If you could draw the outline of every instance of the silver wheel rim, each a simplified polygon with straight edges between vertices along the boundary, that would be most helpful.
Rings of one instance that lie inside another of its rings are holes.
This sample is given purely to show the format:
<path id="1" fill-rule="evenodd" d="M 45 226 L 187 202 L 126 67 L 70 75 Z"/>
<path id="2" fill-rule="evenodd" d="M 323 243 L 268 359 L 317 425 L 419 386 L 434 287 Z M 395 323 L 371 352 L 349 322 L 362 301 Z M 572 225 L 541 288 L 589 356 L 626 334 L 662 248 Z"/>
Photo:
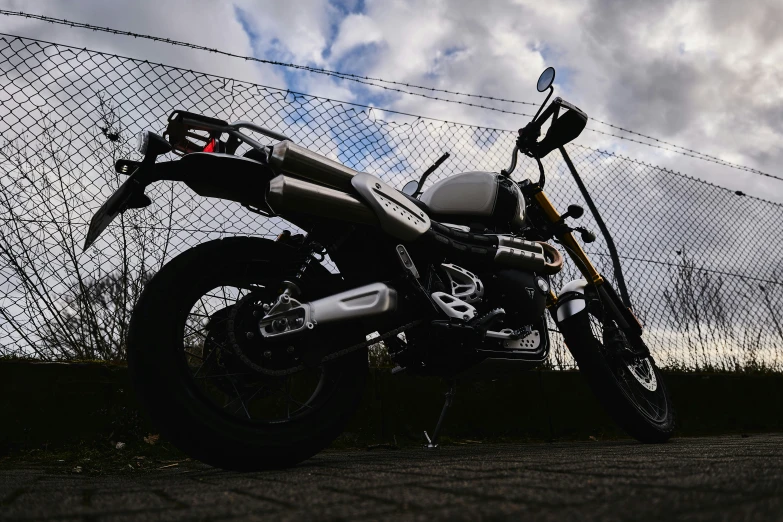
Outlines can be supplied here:
<path id="1" fill-rule="evenodd" d="M 659 385 L 652 361 L 648 357 L 630 362 L 624 361 L 615 366 L 617 370 L 615 377 L 623 392 L 642 414 L 655 422 L 660 422 L 661 416 L 665 414 L 667 407 L 656 398 L 659 392 Z M 588 315 L 591 333 L 595 339 L 603 348 L 604 332 L 603 320 L 591 310 Z"/>
<path id="2" fill-rule="evenodd" d="M 217 286 L 203 293 L 186 314 L 186 323 L 180 339 L 182 345 L 181 352 L 191 380 L 201 395 L 220 411 L 239 420 L 256 424 L 278 424 L 285 423 L 311 412 L 315 407 L 314 403 L 325 386 L 326 375 L 322 366 L 280 378 L 269 378 L 259 374 L 235 361 L 233 370 L 220 364 L 214 365 L 216 357 L 225 357 L 232 353 L 227 341 L 210 339 L 209 330 L 210 319 L 217 310 L 232 306 L 252 289 L 258 290 L 264 286 L 243 287 L 228 284 Z M 300 375 L 306 374 L 307 384 L 297 386 L 296 379 L 301 380 Z M 215 323 L 215 327 L 227 321 L 225 317 Z M 258 407 L 264 407 L 260 413 Z"/>
<path id="3" fill-rule="evenodd" d="M 657 387 L 657 378 L 648 357 L 643 359 L 626 365 L 630 372 L 634 377 L 643 387 L 652 392 L 656 391 Z"/>

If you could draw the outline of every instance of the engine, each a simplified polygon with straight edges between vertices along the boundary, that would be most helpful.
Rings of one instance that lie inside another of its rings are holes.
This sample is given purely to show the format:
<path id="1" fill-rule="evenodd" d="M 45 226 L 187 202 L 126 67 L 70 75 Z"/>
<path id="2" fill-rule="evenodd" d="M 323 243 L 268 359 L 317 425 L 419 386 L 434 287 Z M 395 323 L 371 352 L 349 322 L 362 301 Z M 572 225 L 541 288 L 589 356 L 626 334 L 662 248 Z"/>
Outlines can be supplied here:
<path id="1" fill-rule="evenodd" d="M 449 319 L 435 320 L 427 327 L 406 332 L 406 343 L 389 343 L 390 350 L 396 362 L 402 366 L 424 369 L 424 373 L 456 373 L 484 358 L 520 359 L 540 363 L 548 354 L 548 339 L 544 316 L 549 286 L 548 278 L 530 271 L 504 269 L 477 273 L 456 264 L 444 263 L 431 273 L 427 288 L 432 300 Z M 422 362 L 406 359 L 412 352 L 423 358 Z"/>
<path id="2" fill-rule="evenodd" d="M 548 280 L 531 272 L 512 269 L 503 269 L 482 275 L 487 284 L 471 272 L 457 265 L 443 263 L 441 267 L 446 290 L 433 292 L 432 297 L 450 317 L 465 320 L 472 320 L 479 311 L 476 307 L 489 310 L 499 308 L 504 308 L 505 321 L 517 324 L 530 324 L 544 313 L 549 285 Z M 467 309 L 465 305 L 472 305 Z"/>
<path id="3" fill-rule="evenodd" d="M 545 310 L 547 296 L 549 289 L 549 282 L 547 278 L 528 272 L 511 269 L 502 269 L 491 275 L 487 284 L 488 296 L 488 303 L 492 306 L 498 305 L 506 310 L 506 314 L 513 323 L 529 324 L 542 316 Z"/>

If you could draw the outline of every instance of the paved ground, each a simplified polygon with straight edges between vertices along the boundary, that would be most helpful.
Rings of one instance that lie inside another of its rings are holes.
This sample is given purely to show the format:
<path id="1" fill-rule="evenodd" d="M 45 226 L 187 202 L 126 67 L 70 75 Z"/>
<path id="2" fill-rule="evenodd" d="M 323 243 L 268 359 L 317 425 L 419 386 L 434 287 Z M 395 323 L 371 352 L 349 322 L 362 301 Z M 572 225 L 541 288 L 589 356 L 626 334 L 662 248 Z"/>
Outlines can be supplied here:
<path id="1" fill-rule="evenodd" d="M 291 470 L 244 474 L 222 471 L 194 463 L 155 471 L 88 476 L 17 464 L 0 470 L 0 520 L 257 520 L 473 520 L 484 519 L 539 520 L 716 520 L 783 520 L 783 434 L 675 440 L 663 446 L 645 446 L 628 441 L 540 444 L 465 445 L 445 447 L 433 452 L 417 450 L 328 451 Z"/>

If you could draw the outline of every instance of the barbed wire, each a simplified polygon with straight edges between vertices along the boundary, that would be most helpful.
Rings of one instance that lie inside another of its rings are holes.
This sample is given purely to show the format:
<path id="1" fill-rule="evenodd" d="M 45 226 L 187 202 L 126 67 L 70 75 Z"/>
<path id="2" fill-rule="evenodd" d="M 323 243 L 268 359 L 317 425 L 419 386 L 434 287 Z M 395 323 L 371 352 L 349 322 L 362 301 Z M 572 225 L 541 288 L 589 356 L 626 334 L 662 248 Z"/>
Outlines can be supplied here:
<path id="1" fill-rule="evenodd" d="M 272 238 L 296 228 L 283 220 L 262 218 L 227 200 L 199 198 L 181 184 L 162 182 L 147 187 L 152 205 L 126 214 L 110 225 L 89 253 L 78 254 L 91 216 L 125 178 L 113 169 L 117 157 L 138 159 L 131 138 L 141 129 L 161 130 L 171 110 L 182 109 L 227 120 L 246 119 L 279 130 L 310 150 L 336 159 L 354 169 L 378 175 L 393 186 L 402 186 L 447 150 L 453 157 L 427 181 L 432 184 L 454 173 L 505 168 L 516 134 L 512 131 L 439 121 L 417 115 L 415 121 L 389 121 L 369 107 L 140 60 L 27 38 L 0 36 L 0 62 L 8 66 L 0 79 L 0 128 L 7 157 L 0 168 L 0 356 L 42 350 L 46 357 L 67 359 L 78 356 L 123 358 L 126 330 L 132 307 L 149 276 L 171 258 L 204 241 L 235 235 Z M 738 195 L 727 188 L 631 158 L 578 144 L 566 146 L 616 240 L 634 303 L 647 328 L 647 339 L 658 360 L 678 367 L 731 369 L 783 366 L 783 354 L 774 327 L 783 293 L 783 243 L 770 242 L 783 224 L 783 204 Z M 554 153 L 544 158 L 550 196 L 557 207 L 585 203 L 561 159 Z M 588 251 L 610 282 L 614 273 L 601 235 Z M 560 369 L 574 366 L 559 336 L 552 335 L 552 365 Z M 579 276 L 575 266 L 568 261 L 551 283 L 556 288 Z M 530 162 L 519 163 L 515 179 L 538 175 L 538 168 Z M 118 141 L 110 141 L 100 127 L 116 120 Z M 596 220 L 588 212 L 579 224 L 594 229 Z"/>
<path id="2" fill-rule="evenodd" d="M 293 63 L 248 56 L 188 42 L 96 25 L 64 19 L 4 9 L 0 9 L 0 15 L 21 17 L 76 28 L 80 28 L 117 35 L 143 39 L 209 52 L 229 57 L 271 65 L 295 69 L 338 78 L 408 95 L 417 96 L 429 99 L 501 112 L 509 112 L 503 110 L 483 105 L 447 99 L 409 91 L 403 89 L 383 86 L 371 82 L 377 82 L 467 97 L 510 103 L 538 106 L 537 103 L 448 90 L 418 85 L 407 82 L 402 82 L 377 78 Z M 515 112 L 510 114 L 521 114 Z"/>
<path id="3" fill-rule="evenodd" d="M 339 103 L 365 109 L 382 111 L 388 113 L 412 117 L 418 120 L 426 119 L 427 120 L 469 127 L 507 132 L 515 132 L 514 130 L 495 127 L 489 127 L 424 116 L 408 112 L 385 108 L 348 101 L 326 98 L 287 89 L 282 89 L 266 85 L 258 84 L 259 87 L 283 90 L 295 97 L 304 97 Z M 600 134 L 663 150 L 728 167 L 743 170 L 749 170 L 749 168 L 731 164 L 719 159 L 707 159 L 695 156 L 689 153 L 675 150 L 662 146 L 643 142 L 630 138 L 590 128 L 586 130 Z M 35 40 L 39 42 L 66 48 L 79 49 L 78 47 L 48 41 L 40 39 Z M 502 112 L 529 117 L 533 116 L 526 113 L 500 110 Z M 101 53 L 108 56 L 126 59 L 133 59 L 126 56 L 109 53 Z M 217 75 L 211 76 L 227 81 L 234 82 L 234 79 Z M 0 32 L 0 36 L 5 36 L 16 39 L 20 36 Z M 755 171 L 755 173 L 777 179 L 783 179 L 761 172 Z M 151 64 L 164 65 L 153 62 L 146 61 Z"/>
<path id="4" fill-rule="evenodd" d="M 632 142 L 650 147 L 671 152 L 707 162 L 713 163 L 730 168 L 745 171 L 778 180 L 783 181 L 783 177 L 779 177 L 774 175 L 762 172 L 752 168 L 727 162 L 718 158 L 704 157 L 697 156 L 688 152 L 676 150 L 659 145 L 642 142 L 631 138 L 625 137 L 591 128 L 587 128 L 587 130 L 600 134 Z"/>
<path id="5" fill-rule="evenodd" d="M 399 88 L 380 85 L 382 83 L 460 96 L 506 103 L 538 106 L 537 103 L 437 88 L 338 71 L 298 64 L 243 55 L 205 46 L 177 40 L 64 19 L 4 9 L 0 9 L 1 15 L 27 18 L 76 28 L 80 28 L 143 39 L 205 51 L 243 60 L 284 67 L 324 75 L 406 95 L 415 96 L 435 101 L 456 104 L 506 114 L 533 117 L 530 114 L 479 104 L 450 99 L 409 91 Z M 732 162 L 660 139 L 592 117 L 591 121 L 668 146 L 669 148 L 590 128 L 588 130 L 611 137 L 679 154 L 704 161 L 782 181 L 783 178 L 757 169 Z"/>
<path id="6" fill-rule="evenodd" d="M 749 172 L 783 181 L 783 177 L 779 177 L 756 169 L 732 162 L 704 153 L 687 148 L 637 132 L 591 117 L 591 121 L 608 126 L 615 129 L 652 140 L 656 142 L 682 149 L 682 151 L 674 150 L 674 152 L 702 160 L 720 164 L 732 168 Z M 631 141 L 651 147 L 658 148 L 665 150 L 672 150 L 666 148 L 643 142 L 626 137 L 600 131 L 589 127 L 588 130 L 628 141 Z"/>

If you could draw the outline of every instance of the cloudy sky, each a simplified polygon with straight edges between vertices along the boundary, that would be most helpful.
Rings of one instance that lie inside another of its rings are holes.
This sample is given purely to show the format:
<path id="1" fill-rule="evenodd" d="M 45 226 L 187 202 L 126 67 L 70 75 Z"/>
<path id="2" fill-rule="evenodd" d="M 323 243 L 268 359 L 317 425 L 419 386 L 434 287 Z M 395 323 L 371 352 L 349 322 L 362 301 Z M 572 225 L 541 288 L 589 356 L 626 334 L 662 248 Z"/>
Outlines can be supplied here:
<path id="1" fill-rule="evenodd" d="M 544 99 L 535 90 L 535 80 L 546 65 L 557 68 L 556 93 L 584 109 L 591 117 L 727 160 L 783 177 L 781 142 L 783 130 L 783 33 L 778 29 L 783 19 L 783 3 L 776 1 L 657 1 L 645 0 L 456 1 L 304 0 L 290 1 L 238 0 L 230 1 L 138 0 L 127 2 L 96 0 L 0 0 L 0 7 L 181 40 L 232 52 L 444 89 L 533 102 Z M 16 18 L 0 17 L 0 32 L 80 46 L 329 97 L 453 121 L 513 129 L 527 123 L 523 117 L 405 95 L 332 78 L 142 40 Z M 586 131 L 577 142 L 631 156 L 747 193 L 783 203 L 783 181 L 777 181 Z M 483 100 L 476 102 L 527 113 L 535 108 Z M 587 127 L 614 133 L 619 132 L 593 121 Z"/>

